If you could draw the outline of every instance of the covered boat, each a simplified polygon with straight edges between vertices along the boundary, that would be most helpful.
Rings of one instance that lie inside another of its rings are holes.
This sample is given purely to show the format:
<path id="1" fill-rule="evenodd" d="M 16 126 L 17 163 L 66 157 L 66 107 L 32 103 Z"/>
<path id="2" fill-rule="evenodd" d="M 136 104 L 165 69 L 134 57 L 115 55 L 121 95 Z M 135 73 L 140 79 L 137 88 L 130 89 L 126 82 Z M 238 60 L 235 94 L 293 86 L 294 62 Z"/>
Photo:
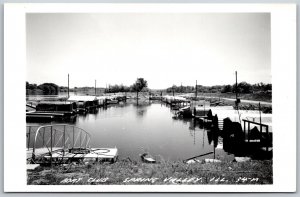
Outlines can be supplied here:
<path id="1" fill-rule="evenodd" d="M 36 111 L 31 111 L 26 113 L 26 119 L 30 121 L 30 120 L 41 119 L 46 119 L 50 120 L 58 118 L 64 118 L 68 117 L 73 116 L 76 114 L 77 110 L 77 106 L 75 102 L 61 101 L 47 101 L 49 102 L 44 101 L 42 102 L 37 104 L 36 107 Z"/>
<path id="2" fill-rule="evenodd" d="M 72 102 L 76 102 L 77 106 L 78 112 L 86 112 L 91 109 L 95 108 L 99 106 L 99 101 L 96 96 L 70 96 L 68 100 L 68 101 Z"/>

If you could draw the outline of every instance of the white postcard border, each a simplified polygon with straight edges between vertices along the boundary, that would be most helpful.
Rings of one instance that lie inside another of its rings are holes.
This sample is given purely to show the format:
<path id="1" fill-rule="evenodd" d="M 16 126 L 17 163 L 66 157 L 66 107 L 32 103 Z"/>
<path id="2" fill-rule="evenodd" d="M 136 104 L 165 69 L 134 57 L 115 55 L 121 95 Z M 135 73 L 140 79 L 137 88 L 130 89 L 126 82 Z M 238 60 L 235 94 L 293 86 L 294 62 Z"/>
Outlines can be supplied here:
<path id="1" fill-rule="evenodd" d="M 27 192 L 31 191 L 48 192 L 126 192 L 291 192 L 296 191 L 296 4 L 290 4 L 169 4 L 106 4 L 5 4 L 4 17 L 4 191 L 9 192 Z M 26 72 L 25 17 L 26 13 L 60 13 L 71 13 L 126 12 L 173 13 L 221 12 L 225 13 L 260 12 L 271 12 L 272 66 L 273 106 L 273 129 L 275 133 L 273 139 L 274 153 L 273 164 L 273 185 L 153 185 L 142 186 L 130 185 L 73 185 L 41 186 L 27 185 L 26 174 L 24 129 L 26 124 L 25 119 L 25 81 Z"/>

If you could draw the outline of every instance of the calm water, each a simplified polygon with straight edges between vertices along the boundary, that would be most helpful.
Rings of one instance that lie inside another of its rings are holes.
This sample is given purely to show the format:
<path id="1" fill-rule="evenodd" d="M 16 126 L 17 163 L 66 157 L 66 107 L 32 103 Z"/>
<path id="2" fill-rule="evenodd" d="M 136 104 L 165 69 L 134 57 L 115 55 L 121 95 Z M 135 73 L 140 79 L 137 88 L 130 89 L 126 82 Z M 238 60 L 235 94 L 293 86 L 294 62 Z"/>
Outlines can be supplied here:
<path id="1" fill-rule="evenodd" d="M 174 112 L 168 107 L 158 102 L 151 103 L 147 102 L 142 104 L 130 103 L 123 103 L 105 108 L 100 108 L 93 113 L 89 113 L 85 115 L 78 115 L 74 124 L 79 127 L 87 131 L 91 134 L 92 138 L 90 143 L 91 147 L 117 147 L 119 151 L 119 157 L 124 158 L 129 157 L 136 160 L 142 152 L 147 151 L 158 159 L 160 155 L 165 159 L 175 160 L 180 159 L 185 159 L 210 152 L 214 152 L 213 137 L 217 145 L 218 138 L 213 136 L 212 132 L 206 130 L 195 124 L 193 119 L 173 119 Z M 224 159 L 228 159 L 233 156 L 228 155 L 220 148 L 215 149 L 216 154 L 216 158 Z M 213 154 L 204 157 L 207 158 L 213 158 Z"/>

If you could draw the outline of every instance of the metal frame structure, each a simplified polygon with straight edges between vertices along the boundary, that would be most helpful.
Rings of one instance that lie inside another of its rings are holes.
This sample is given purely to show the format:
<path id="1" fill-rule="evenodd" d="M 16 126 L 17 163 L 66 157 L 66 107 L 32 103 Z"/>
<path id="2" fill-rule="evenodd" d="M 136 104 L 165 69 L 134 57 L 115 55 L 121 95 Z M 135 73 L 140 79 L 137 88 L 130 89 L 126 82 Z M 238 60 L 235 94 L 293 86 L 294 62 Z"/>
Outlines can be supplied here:
<path id="1" fill-rule="evenodd" d="M 32 155 L 31 157 L 33 161 L 39 156 L 36 152 L 38 149 L 43 148 L 46 150 L 41 155 L 49 154 L 51 158 L 50 161 L 52 161 L 52 153 L 58 150 L 62 150 L 63 154 L 68 150 L 68 151 L 76 149 L 83 150 L 89 148 L 89 145 L 91 138 L 90 134 L 84 130 L 80 128 L 73 125 L 65 124 L 54 124 L 52 125 L 37 126 L 31 125 L 27 126 L 28 130 L 27 135 L 27 151 L 32 151 Z M 31 142 L 32 132 L 35 132 L 33 142 Z M 39 127 L 35 130 L 32 130 L 33 127 Z M 78 143 L 79 140 L 79 145 Z"/>

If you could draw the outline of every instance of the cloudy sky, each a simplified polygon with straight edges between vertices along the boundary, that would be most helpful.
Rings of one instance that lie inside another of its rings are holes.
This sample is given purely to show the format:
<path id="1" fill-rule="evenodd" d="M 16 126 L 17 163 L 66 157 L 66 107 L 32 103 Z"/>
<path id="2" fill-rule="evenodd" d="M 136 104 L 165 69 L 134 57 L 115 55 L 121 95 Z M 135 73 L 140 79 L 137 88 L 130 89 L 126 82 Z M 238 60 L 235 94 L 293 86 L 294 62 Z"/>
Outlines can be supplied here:
<path id="1" fill-rule="evenodd" d="M 234 72 L 238 70 L 238 81 L 245 81 L 249 83 L 255 83 L 260 82 L 271 83 L 271 37 L 270 14 L 264 13 L 163 13 L 113 13 L 91 14 L 35 14 L 26 15 L 27 57 L 27 82 L 40 84 L 47 82 L 52 82 L 62 86 L 67 86 L 67 75 L 70 74 L 70 87 L 93 86 L 96 79 L 98 87 L 104 87 L 108 84 L 118 84 L 131 85 L 139 77 L 145 78 L 148 82 L 149 88 L 159 89 L 169 87 L 174 84 L 179 85 L 194 85 L 196 80 L 202 85 L 212 85 L 233 84 L 235 80 Z"/>

